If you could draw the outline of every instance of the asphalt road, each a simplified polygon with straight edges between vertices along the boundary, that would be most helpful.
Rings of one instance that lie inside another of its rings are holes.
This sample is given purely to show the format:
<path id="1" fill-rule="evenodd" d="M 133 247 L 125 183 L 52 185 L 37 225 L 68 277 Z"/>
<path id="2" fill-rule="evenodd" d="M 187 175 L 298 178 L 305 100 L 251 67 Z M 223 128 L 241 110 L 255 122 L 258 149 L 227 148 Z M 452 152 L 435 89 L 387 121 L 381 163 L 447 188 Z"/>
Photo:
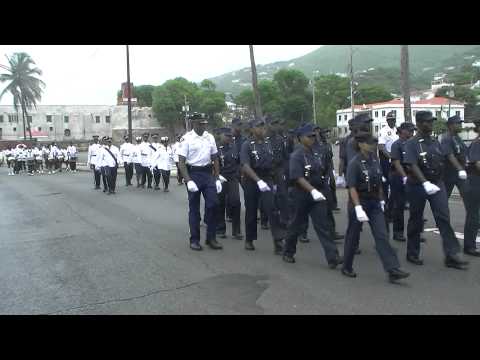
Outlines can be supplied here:
<path id="1" fill-rule="evenodd" d="M 434 233 L 426 233 L 427 243 L 424 247 L 425 266 L 419 267 L 404 262 L 406 244 L 394 242 L 404 268 L 412 274 L 400 286 L 388 283 L 376 253 L 369 229 L 363 231 L 361 243 L 362 254 L 356 257 L 355 268 L 360 277 L 352 279 L 342 276 L 339 270 L 328 270 L 321 247 L 310 227 L 311 244 L 298 244 L 297 264 L 287 264 L 273 254 L 269 231 L 260 231 L 256 252 L 248 252 L 243 249 L 243 242 L 228 238 L 220 241 L 224 244 L 224 251 L 205 250 L 199 253 L 188 249 L 187 203 L 185 189 L 173 183 L 170 193 L 125 188 L 120 175 L 118 195 L 108 196 L 92 189 L 91 173 L 84 173 L 8 177 L 5 166 L 0 171 L 0 314 L 476 314 L 480 313 L 480 260 L 472 259 L 468 272 L 444 268 L 440 237 Z M 454 230 L 462 232 L 464 212 L 461 202 L 450 201 Z M 340 232 L 345 230 L 345 190 L 338 191 L 342 212 L 336 215 Z M 435 227 L 430 219 L 426 227 Z"/>

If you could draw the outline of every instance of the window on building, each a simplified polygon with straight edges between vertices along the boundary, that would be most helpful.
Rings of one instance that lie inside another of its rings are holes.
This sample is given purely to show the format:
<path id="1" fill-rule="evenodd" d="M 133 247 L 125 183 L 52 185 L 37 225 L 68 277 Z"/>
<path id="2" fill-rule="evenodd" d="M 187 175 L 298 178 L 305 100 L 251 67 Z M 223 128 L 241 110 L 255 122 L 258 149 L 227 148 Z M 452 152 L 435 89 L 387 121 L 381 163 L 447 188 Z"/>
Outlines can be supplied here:
<path id="1" fill-rule="evenodd" d="M 344 120 L 347 120 L 347 115 L 344 115 Z"/>
<path id="2" fill-rule="evenodd" d="M 375 111 L 375 118 L 378 118 L 378 111 Z"/>
<path id="3" fill-rule="evenodd" d="M 341 115 L 338 116 L 338 121 L 341 121 Z"/>
<path id="4" fill-rule="evenodd" d="M 48 122 L 52 122 L 52 115 L 46 115 L 46 121 Z"/>
<path id="5" fill-rule="evenodd" d="M 0 139 L 2 139 L 3 130 L 4 129 L 0 128 Z"/>
<path id="6" fill-rule="evenodd" d="M 0 123 L 3 123 L 3 115 L 0 115 Z"/>
<path id="7" fill-rule="evenodd" d="M 396 118 L 397 113 L 396 109 L 395 111 L 394 109 L 392 112 L 395 116 Z"/>
<path id="8" fill-rule="evenodd" d="M 110 123 L 110 116 L 106 116 L 105 118 L 105 122 L 108 123 Z"/>
<path id="9" fill-rule="evenodd" d="M 436 115 L 437 119 L 441 119 L 442 117 L 441 111 L 436 111 Z"/>
<path id="10" fill-rule="evenodd" d="M 16 127 L 13 127 L 13 131 L 16 132 Z"/>
<path id="11" fill-rule="evenodd" d="M 375 133 L 378 133 L 378 125 L 376 125 L 375 128 Z"/>
<path id="12" fill-rule="evenodd" d="M 95 116 L 95 121 L 96 123 L 100 123 L 100 116 Z"/>
<path id="13" fill-rule="evenodd" d="M 71 131 L 69 129 L 65 129 L 64 132 L 64 136 L 68 137 L 71 136 Z"/>
<path id="14" fill-rule="evenodd" d="M 456 116 L 459 116 L 460 118 L 461 112 L 460 111 L 456 111 Z"/>
<path id="15" fill-rule="evenodd" d="M 10 123 L 13 122 L 18 123 L 18 115 L 14 114 L 10 115 L 8 115 L 8 118 Z"/>
<path id="16" fill-rule="evenodd" d="M 40 131 L 43 129 L 40 127 L 38 127 L 37 130 Z"/>
<path id="17" fill-rule="evenodd" d="M 32 116 L 28 115 L 27 118 L 27 123 L 31 123 L 32 121 Z"/>
<path id="18" fill-rule="evenodd" d="M 64 123 L 68 123 L 69 121 L 69 116 L 64 116 Z"/>
<path id="19" fill-rule="evenodd" d="M 53 127 L 49 127 L 49 131 L 53 131 L 55 129 Z"/>
<path id="20" fill-rule="evenodd" d="M 382 110 L 382 117 L 385 117 L 386 113 L 385 109 L 383 112 Z"/>

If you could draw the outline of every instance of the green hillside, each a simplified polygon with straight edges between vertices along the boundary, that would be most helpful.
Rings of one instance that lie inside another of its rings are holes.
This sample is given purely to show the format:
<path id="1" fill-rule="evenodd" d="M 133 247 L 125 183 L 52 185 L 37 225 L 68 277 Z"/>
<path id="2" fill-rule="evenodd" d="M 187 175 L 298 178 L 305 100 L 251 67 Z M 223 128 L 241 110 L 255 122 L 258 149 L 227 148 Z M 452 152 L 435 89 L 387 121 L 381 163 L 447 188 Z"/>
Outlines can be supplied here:
<path id="1" fill-rule="evenodd" d="M 410 45 L 409 49 L 410 57 L 410 70 L 412 74 L 413 85 L 421 86 L 428 85 L 432 74 L 437 71 L 443 71 L 446 66 L 453 66 L 470 61 L 463 59 L 470 55 L 478 58 L 480 54 L 480 47 L 476 45 Z M 292 60 L 257 66 L 258 79 L 272 79 L 274 73 L 281 68 L 289 68 L 301 70 L 308 77 L 312 77 L 313 70 L 318 70 L 320 74 L 337 73 L 348 73 L 349 45 L 326 45 L 301 57 Z M 400 69 L 400 45 L 354 45 L 354 72 L 360 72 L 369 70 L 375 72 L 372 68 L 395 69 Z M 232 93 L 236 95 L 251 86 L 251 78 L 250 67 L 222 75 L 211 79 L 217 86 L 218 90 Z M 398 87 L 396 79 L 391 79 L 391 74 L 389 82 L 394 81 L 389 87 L 393 89 Z M 368 78 L 368 75 L 362 75 L 361 78 Z"/>

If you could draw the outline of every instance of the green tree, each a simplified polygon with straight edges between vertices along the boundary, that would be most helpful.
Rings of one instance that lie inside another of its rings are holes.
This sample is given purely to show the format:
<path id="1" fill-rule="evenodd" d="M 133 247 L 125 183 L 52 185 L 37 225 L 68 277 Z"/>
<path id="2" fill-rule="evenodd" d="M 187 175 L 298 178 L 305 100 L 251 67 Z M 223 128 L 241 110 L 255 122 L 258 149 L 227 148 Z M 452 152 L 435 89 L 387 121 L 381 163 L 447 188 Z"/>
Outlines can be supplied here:
<path id="1" fill-rule="evenodd" d="M 198 111 L 209 115 L 211 126 L 217 126 L 221 124 L 221 116 L 217 115 L 227 109 L 225 101 L 225 95 L 223 92 L 215 91 L 215 85 L 209 80 L 205 80 L 200 84 L 200 88 L 197 94 L 198 98 Z"/>
<path id="2" fill-rule="evenodd" d="M 205 90 L 209 90 L 213 91 L 216 90 L 216 85 L 211 80 L 205 79 L 201 82 L 200 87 L 201 89 Z"/>
<path id="3" fill-rule="evenodd" d="M 28 112 L 32 107 L 36 107 L 37 101 L 40 101 L 45 83 L 37 77 L 42 75 L 42 71 L 37 67 L 33 67 L 35 63 L 28 53 L 15 53 L 10 57 L 7 56 L 9 67 L 5 67 L 8 73 L 0 74 L 0 82 L 10 82 L 0 94 L 0 100 L 4 94 L 9 93 L 13 96 L 13 104 L 17 114 L 19 105 L 22 111 L 24 138 L 26 141 L 26 131 L 25 118 L 28 118 Z M 30 140 L 32 139 L 30 122 L 28 128 Z"/>
<path id="4" fill-rule="evenodd" d="M 368 104 L 370 103 L 387 101 L 394 99 L 390 92 L 383 87 L 378 85 L 369 85 L 367 86 L 359 86 L 356 94 L 355 95 L 355 104 Z"/>
<path id="5" fill-rule="evenodd" d="M 138 99 L 137 100 L 138 106 L 143 107 L 151 107 L 152 105 L 152 94 L 155 88 L 155 86 L 151 85 L 141 85 L 139 86 L 134 86 L 133 92 L 133 96 Z"/>
<path id="6" fill-rule="evenodd" d="M 336 111 L 339 109 L 350 107 L 349 95 L 350 97 L 350 86 L 349 79 L 335 75 L 322 75 L 315 79 L 317 119 L 320 126 L 325 127 L 332 127 L 336 126 Z"/>

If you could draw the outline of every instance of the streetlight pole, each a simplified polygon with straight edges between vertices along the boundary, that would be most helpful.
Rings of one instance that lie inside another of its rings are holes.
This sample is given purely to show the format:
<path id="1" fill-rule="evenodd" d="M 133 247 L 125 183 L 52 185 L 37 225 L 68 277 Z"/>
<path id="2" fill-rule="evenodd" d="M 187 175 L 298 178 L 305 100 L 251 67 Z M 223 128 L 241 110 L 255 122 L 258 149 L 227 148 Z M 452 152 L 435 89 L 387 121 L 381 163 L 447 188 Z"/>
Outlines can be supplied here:
<path id="1" fill-rule="evenodd" d="M 185 121 L 185 129 L 187 133 L 189 131 L 188 122 L 188 113 L 189 109 L 187 101 L 187 98 L 185 94 L 184 97 L 184 101 Z"/>
<path id="2" fill-rule="evenodd" d="M 352 119 L 353 119 L 355 115 L 354 104 L 354 82 L 353 63 L 353 52 L 352 45 L 350 45 L 350 89 L 351 105 Z"/>
<path id="3" fill-rule="evenodd" d="M 312 80 L 312 84 L 313 102 L 313 110 L 314 120 L 314 124 L 317 125 L 316 110 L 315 89 L 315 75 L 316 71 L 314 71 L 313 74 Z"/>
<path id="4" fill-rule="evenodd" d="M 127 91 L 128 97 L 128 134 L 129 142 L 133 144 L 132 133 L 132 124 L 131 103 L 131 91 L 130 74 L 130 70 L 129 51 L 129 47 L 130 46 L 126 45 L 127 68 L 127 85 L 128 93 Z"/>

